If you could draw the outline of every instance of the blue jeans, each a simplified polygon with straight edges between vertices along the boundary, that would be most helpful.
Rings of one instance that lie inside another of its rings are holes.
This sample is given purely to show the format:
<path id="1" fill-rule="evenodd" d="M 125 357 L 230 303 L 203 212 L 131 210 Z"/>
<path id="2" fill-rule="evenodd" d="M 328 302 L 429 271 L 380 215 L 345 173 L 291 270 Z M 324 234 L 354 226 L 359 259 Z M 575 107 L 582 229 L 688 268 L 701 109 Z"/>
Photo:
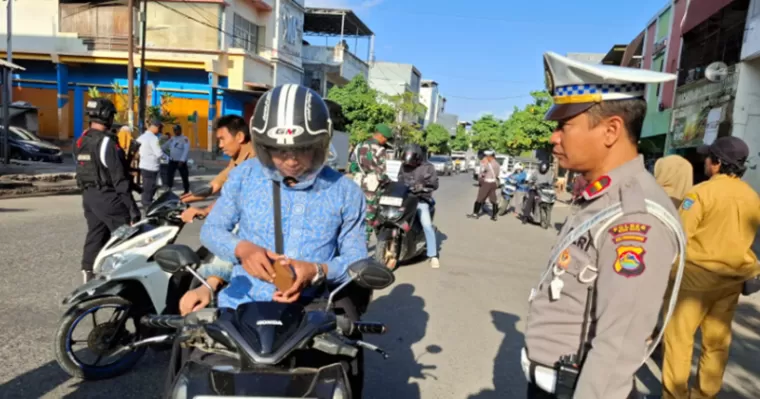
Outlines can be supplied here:
<path id="1" fill-rule="evenodd" d="M 434 229 L 430 213 L 430 207 L 428 203 L 420 201 L 417 208 L 417 212 L 419 215 L 425 236 L 427 249 L 427 257 L 437 257 L 437 239 L 435 229 Z"/>

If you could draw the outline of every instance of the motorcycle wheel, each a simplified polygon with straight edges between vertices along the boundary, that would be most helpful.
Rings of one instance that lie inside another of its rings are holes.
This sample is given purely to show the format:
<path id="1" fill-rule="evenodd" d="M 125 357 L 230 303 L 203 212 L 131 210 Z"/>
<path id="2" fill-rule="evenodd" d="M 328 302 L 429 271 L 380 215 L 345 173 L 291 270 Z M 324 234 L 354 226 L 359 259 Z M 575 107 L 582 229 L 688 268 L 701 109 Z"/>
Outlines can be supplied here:
<path id="1" fill-rule="evenodd" d="M 504 216 L 507 214 L 508 210 L 509 202 L 502 196 L 501 195 L 499 202 L 498 207 L 499 205 L 499 210 L 498 215 L 500 216 Z"/>
<path id="2" fill-rule="evenodd" d="M 57 363 L 64 371 L 72 377 L 89 380 L 108 379 L 122 374 L 134 367 L 146 351 L 147 347 L 142 346 L 120 355 L 114 360 L 104 365 L 97 365 L 104 355 L 114 352 L 126 344 L 140 339 L 139 315 L 130 314 L 131 303 L 122 297 L 111 296 L 84 301 L 76 305 L 64 315 L 56 332 L 55 337 L 54 349 Z M 75 341 L 72 336 L 75 328 L 88 316 L 92 317 L 93 329 L 84 340 Z M 86 348 L 98 355 L 93 364 L 85 364 L 76 354 L 73 344 L 86 343 Z M 94 313 L 103 308 L 113 308 L 115 317 L 117 311 L 121 313 L 120 317 L 116 320 L 110 320 L 100 325 Z M 136 331 L 134 335 L 126 331 L 126 322 L 129 318 L 133 320 Z M 113 345 L 115 339 L 118 345 Z"/>
<path id="3" fill-rule="evenodd" d="M 374 259 L 387 267 L 391 270 L 395 270 L 398 265 L 398 251 L 396 243 L 397 241 L 392 238 L 390 239 L 378 239 L 375 248 Z"/>
<path id="4" fill-rule="evenodd" d="M 541 206 L 543 207 L 540 207 L 540 215 L 541 227 L 545 229 L 548 229 L 550 224 L 550 220 L 549 209 L 546 207 Z"/>

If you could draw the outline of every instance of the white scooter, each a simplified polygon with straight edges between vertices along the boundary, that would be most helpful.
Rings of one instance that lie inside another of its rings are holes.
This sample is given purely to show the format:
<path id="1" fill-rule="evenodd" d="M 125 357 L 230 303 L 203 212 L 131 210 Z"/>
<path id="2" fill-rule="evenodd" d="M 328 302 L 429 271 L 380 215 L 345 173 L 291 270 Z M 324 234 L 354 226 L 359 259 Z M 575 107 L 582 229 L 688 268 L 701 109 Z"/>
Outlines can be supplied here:
<path id="1" fill-rule="evenodd" d="M 61 368 L 73 377 L 88 379 L 100 379 L 109 378 L 122 374 L 134 366 L 146 350 L 146 345 L 140 345 L 130 351 L 121 351 L 122 347 L 142 341 L 148 343 L 158 333 L 139 324 L 140 317 L 150 314 L 178 314 L 179 299 L 187 290 L 192 280 L 190 275 L 174 276 L 161 270 L 153 258 L 156 251 L 168 244 L 173 244 L 184 226 L 180 216 L 187 207 L 175 193 L 167 191 L 156 199 L 147 210 L 145 219 L 133 225 L 124 225 L 116 230 L 97 256 L 94 265 L 95 278 L 75 290 L 63 300 L 63 305 L 68 307 L 62 318 L 55 336 L 55 347 L 56 359 Z M 76 337 L 75 330 L 87 318 L 93 329 L 82 338 Z M 203 247 L 197 253 L 206 263 L 219 261 Z M 83 356 L 84 348 L 95 354 L 95 360 L 91 361 Z M 210 194 L 210 187 L 193 193 L 202 196 Z M 110 316 L 100 316 L 102 310 Z"/>

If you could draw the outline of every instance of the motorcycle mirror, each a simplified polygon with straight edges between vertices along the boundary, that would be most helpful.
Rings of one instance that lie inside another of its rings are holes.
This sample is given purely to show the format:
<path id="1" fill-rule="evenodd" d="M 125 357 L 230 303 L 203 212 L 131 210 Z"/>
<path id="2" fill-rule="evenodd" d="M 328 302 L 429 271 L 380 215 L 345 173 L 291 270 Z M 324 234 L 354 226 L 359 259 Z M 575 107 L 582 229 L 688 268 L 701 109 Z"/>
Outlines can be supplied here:
<path id="1" fill-rule="evenodd" d="M 367 258 L 354 263 L 348 267 L 348 273 L 352 280 L 364 288 L 375 290 L 383 289 L 389 286 L 395 282 L 395 276 L 390 269 L 381 263 L 371 258 Z"/>
<path id="2" fill-rule="evenodd" d="M 198 254 L 186 245 L 171 244 L 163 247 L 155 253 L 154 258 L 162 270 L 168 273 L 173 274 L 194 265 L 199 264 L 201 260 Z"/>
<path id="3" fill-rule="evenodd" d="M 203 198 L 210 196 L 212 193 L 212 187 L 209 185 L 204 185 L 204 186 L 197 188 L 191 192 L 193 196 L 201 197 L 205 197 Z"/>

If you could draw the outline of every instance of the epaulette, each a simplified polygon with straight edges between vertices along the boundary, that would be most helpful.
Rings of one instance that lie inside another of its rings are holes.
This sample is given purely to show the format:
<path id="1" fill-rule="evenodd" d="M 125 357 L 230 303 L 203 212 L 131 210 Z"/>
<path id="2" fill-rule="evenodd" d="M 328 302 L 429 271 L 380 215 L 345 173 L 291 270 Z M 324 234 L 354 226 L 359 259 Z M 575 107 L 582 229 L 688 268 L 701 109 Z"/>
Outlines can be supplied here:
<path id="1" fill-rule="evenodd" d="M 586 189 L 584 190 L 583 195 L 584 199 L 588 201 L 601 196 L 610 185 L 612 181 L 610 177 L 606 175 L 603 175 L 593 182 L 587 185 Z"/>

